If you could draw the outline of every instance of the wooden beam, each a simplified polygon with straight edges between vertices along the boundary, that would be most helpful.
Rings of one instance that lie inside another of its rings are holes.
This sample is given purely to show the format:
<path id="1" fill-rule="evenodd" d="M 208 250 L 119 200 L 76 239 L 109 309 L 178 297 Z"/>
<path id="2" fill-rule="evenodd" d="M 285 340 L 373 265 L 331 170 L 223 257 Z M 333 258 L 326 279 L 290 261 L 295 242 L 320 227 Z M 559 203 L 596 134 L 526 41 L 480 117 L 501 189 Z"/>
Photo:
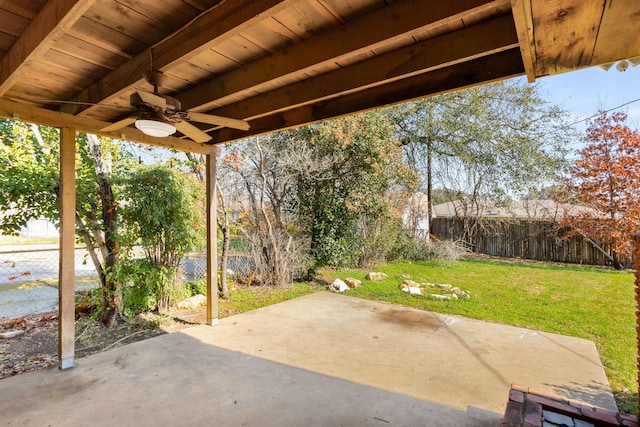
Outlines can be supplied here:
<path id="1" fill-rule="evenodd" d="M 536 77 L 535 72 L 535 42 L 533 32 L 533 25 L 531 7 L 531 0 L 511 0 L 512 4 L 512 13 L 518 37 L 525 73 L 530 84 L 533 83 Z"/>
<path id="2" fill-rule="evenodd" d="M 216 150 L 206 156 L 206 187 L 207 219 L 206 223 L 207 249 L 206 281 L 207 287 L 207 299 L 206 310 L 207 324 L 215 326 L 218 322 L 218 289 L 217 235 L 217 193 L 216 188 L 217 170 L 217 160 L 220 153 L 220 148 L 215 146 Z"/>
<path id="3" fill-rule="evenodd" d="M 594 0 L 590 1 L 576 0 L 539 0 L 531 2 L 532 10 L 532 19 L 534 23 L 536 76 L 552 75 L 591 66 L 594 49 L 606 0 Z"/>
<path id="4" fill-rule="evenodd" d="M 510 50 L 430 72 L 347 95 L 281 112 L 250 121 L 251 127 L 249 131 L 242 131 L 230 129 L 221 129 L 208 133 L 213 136 L 212 143 L 219 144 L 327 119 L 394 104 L 489 82 L 522 75 L 524 71 L 518 46 Z"/>
<path id="5" fill-rule="evenodd" d="M 164 148 L 197 153 L 208 155 L 214 148 L 209 145 L 175 137 L 158 138 L 147 136 L 137 129 L 130 127 L 126 127 L 117 131 L 106 132 L 101 130 L 111 123 L 88 118 L 75 116 L 68 114 L 35 107 L 15 102 L 0 99 L 0 117 L 19 120 L 54 127 L 71 127 L 80 132 L 87 133 L 152 145 Z"/>
<path id="6" fill-rule="evenodd" d="M 393 2 L 389 5 L 373 11 L 366 15 L 277 52 L 238 69 L 215 78 L 178 95 L 184 108 L 196 111 L 204 111 L 209 110 L 213 102 L 224 102 L 226 97 L 237 96 L 247 92 L 265 92 L 260 87 L 277 79 L 284 79 L 293 73 L 300 73 L 318 64 L 329 61 L 334 62 L 347 55 L 359 54 L 391 45 L 408 36 L 429 31 L 451 31 L 473 23 L 489 15 L 502 13 L 509 0 L 491 1 L 482 0 L 446 1 L 405 0 Z"/>
<path id="7" fill-rule="evenodd" d="M 179 62 L 183 62 L 221 42 L 237 35 L 255 23 L 288 7 L 292 0 L 227 0 L 219 3 L 199 16 L 188 24 L 156 45 L 145 50 L 77 95 L 71 100 L 77 102 L 96 103 L 114 97 L 123 95 L 144 83 L 143 72 L 153 70 L 166 71 Z M 90 111 L 94 107 L 79 105 L 67 104 L 60 110 L 73 114 L 80 114 Z"/>
<path id="8" fill-rule="evenodd" d="M 507 14 L 477 24 L 456 32 L 450 33 L 409 46 L 342 68 L 269 92 L 236 103 L 214 111 L 216 115 L 251 119 L 314 102 L 322 101 L 351 92 L 358 91 L 404 78 L 457 64 L 517 47 L 518 41 L 512 18 Z"/>
<path id="9" fill-rule="evenodd" d="M 640 37 L 637 35 L 640 27 L 640 5 L 637 0 L 608 0 L 603 10 L 602 16 L 592 60 L 591 65 L 598 65 L 640 56 Z"/>
<path id="10" fill-rule="evenodd" d="M 60 176 L 59 180 L 60 196 L 60 219 L 58 293 L 59 298 L 58 307 L 58 347 L 59 369 L 71 369 L 74 365 L 75 331 L 75 224 L 76 202 L 75 173 L 75 159 L 76 151 L 75 144 L 76 132 L 73 128 L 63 127 L 60 132 Z"/>
<path id="11" fill-rule="evenodd" d="M 26 71 L 29 67 L 44 55 L 59 38 L 94 4 L 96 0 L 58 0 L 46 2 L 42 9 L 7 53 L 0 62 L 0 96 L 4 95 Z"/>

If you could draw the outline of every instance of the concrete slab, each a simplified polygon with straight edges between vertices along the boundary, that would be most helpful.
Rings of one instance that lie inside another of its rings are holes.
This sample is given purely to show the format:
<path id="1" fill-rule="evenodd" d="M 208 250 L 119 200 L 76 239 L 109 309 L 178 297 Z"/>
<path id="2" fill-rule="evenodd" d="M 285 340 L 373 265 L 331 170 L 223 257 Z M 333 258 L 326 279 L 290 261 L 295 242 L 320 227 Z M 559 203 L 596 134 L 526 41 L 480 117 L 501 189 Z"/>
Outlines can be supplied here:
<path id="1" fill-rule="evenodd" d="M 30 373 L 0 381 L 0 420 L 7 425 L 136 425 L 359 426 L 499 426 L 512 381 L 612 409 L 616 407 L 593 342 L 437 314 L 322 292 L 221 320 L 218 326 L 199 326 L 78 360 L 74 369 L 67 371 L 50 370 Z"/>
<path id="2" fill-rule="evenodd" d="M 322 292 L 299 298 L 294 301 L 271 306 L 223 320 L 213 332 L 201 327 L 189 329 L 185 333 L 209 344 L 343 379 L 465 410 L 470 406 L 503 413 L 511 383 L 518 383 L 544 391 L 613 410 L 617 408 L 595 346 L 591 341 L 419 310 L 330 293 Z"/>

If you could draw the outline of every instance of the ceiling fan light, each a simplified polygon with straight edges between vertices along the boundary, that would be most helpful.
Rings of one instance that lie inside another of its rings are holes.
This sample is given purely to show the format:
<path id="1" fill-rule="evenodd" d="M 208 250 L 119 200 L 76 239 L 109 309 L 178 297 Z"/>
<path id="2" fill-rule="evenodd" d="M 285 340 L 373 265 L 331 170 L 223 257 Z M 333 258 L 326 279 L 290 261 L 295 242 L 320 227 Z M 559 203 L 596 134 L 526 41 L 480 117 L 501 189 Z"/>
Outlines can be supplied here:
<path id="1" fill-rule="evenodd" d="M 176 128 L 172 124 L 164 122 L 152 120 L 147 120 L 141 119 L 135 121 L 135 127 L 137 128 L 145 134 L 149 136 L 156 137 L 166 137 L 171 135 L 176 132 Z"/>

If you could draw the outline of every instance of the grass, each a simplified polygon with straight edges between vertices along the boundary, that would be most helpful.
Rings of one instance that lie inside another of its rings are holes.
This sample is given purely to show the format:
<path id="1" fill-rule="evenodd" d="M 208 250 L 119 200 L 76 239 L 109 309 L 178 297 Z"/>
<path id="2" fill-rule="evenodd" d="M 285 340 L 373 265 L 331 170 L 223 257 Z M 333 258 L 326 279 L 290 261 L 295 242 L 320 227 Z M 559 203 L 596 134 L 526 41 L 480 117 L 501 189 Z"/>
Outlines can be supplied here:
<path id="1" fill-rule="evenodd" d="M 320 285 L 309 283 L 295 283 L 290 287 L 279 289 L 274 289 L 269 287 L 249 286 L 235 286 L 231 291 L 228 299 L 219 299 L 219 317 L 222 318 L 252 310 L 285 301 L 309 294 L 321 289 Z"/>
<path id="2" fill-rule="evenodd" d="M 471 318 L 588 339 L 595 343 L 621 411 L 637 413 L 637 385 L 634 280 L 633 272 L 535 262 L 465 259 L 448 265 L 439 265 L 427 262 L 393 262 L 377 269 L 389 275 L 388 279 L 378 282 L 363 281 L 363 287 L 346 292 L 350 295 L 443 313 L 463 315 Z M 470 292 L 472 299 L 444 301 L 409 295 L 399 290 L 398 286 L 406 277 L 418 282 L 448 283 Z M 361 270 L 332 271 L 323 270 L 323 279 L 329 283 L 336 278 L 354 277 L 360 279 L 367 273 Z"/>

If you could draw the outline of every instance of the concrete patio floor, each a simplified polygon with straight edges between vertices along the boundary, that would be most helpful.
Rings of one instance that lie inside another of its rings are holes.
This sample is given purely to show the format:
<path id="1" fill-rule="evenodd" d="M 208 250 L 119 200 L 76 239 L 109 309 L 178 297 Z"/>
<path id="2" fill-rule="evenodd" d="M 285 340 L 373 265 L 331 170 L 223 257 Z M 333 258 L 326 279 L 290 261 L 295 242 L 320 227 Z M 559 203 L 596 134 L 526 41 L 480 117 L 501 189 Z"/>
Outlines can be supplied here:
<path id="1" fill-rule="evenodd" d="M 507 401 L 511 382 L 614 410 L 616 406 L 594 344 L 585 340 L 439 314 L 322 292 L 224 319 L 216 327 L 201 325 L 77 360 L 76 367 L 68 371 L 50 370 L 28 373 L 0 381 L 0 424 L 38 426 L 131 426 L 161 425 L 274 426 L 499 426 Z"/>

